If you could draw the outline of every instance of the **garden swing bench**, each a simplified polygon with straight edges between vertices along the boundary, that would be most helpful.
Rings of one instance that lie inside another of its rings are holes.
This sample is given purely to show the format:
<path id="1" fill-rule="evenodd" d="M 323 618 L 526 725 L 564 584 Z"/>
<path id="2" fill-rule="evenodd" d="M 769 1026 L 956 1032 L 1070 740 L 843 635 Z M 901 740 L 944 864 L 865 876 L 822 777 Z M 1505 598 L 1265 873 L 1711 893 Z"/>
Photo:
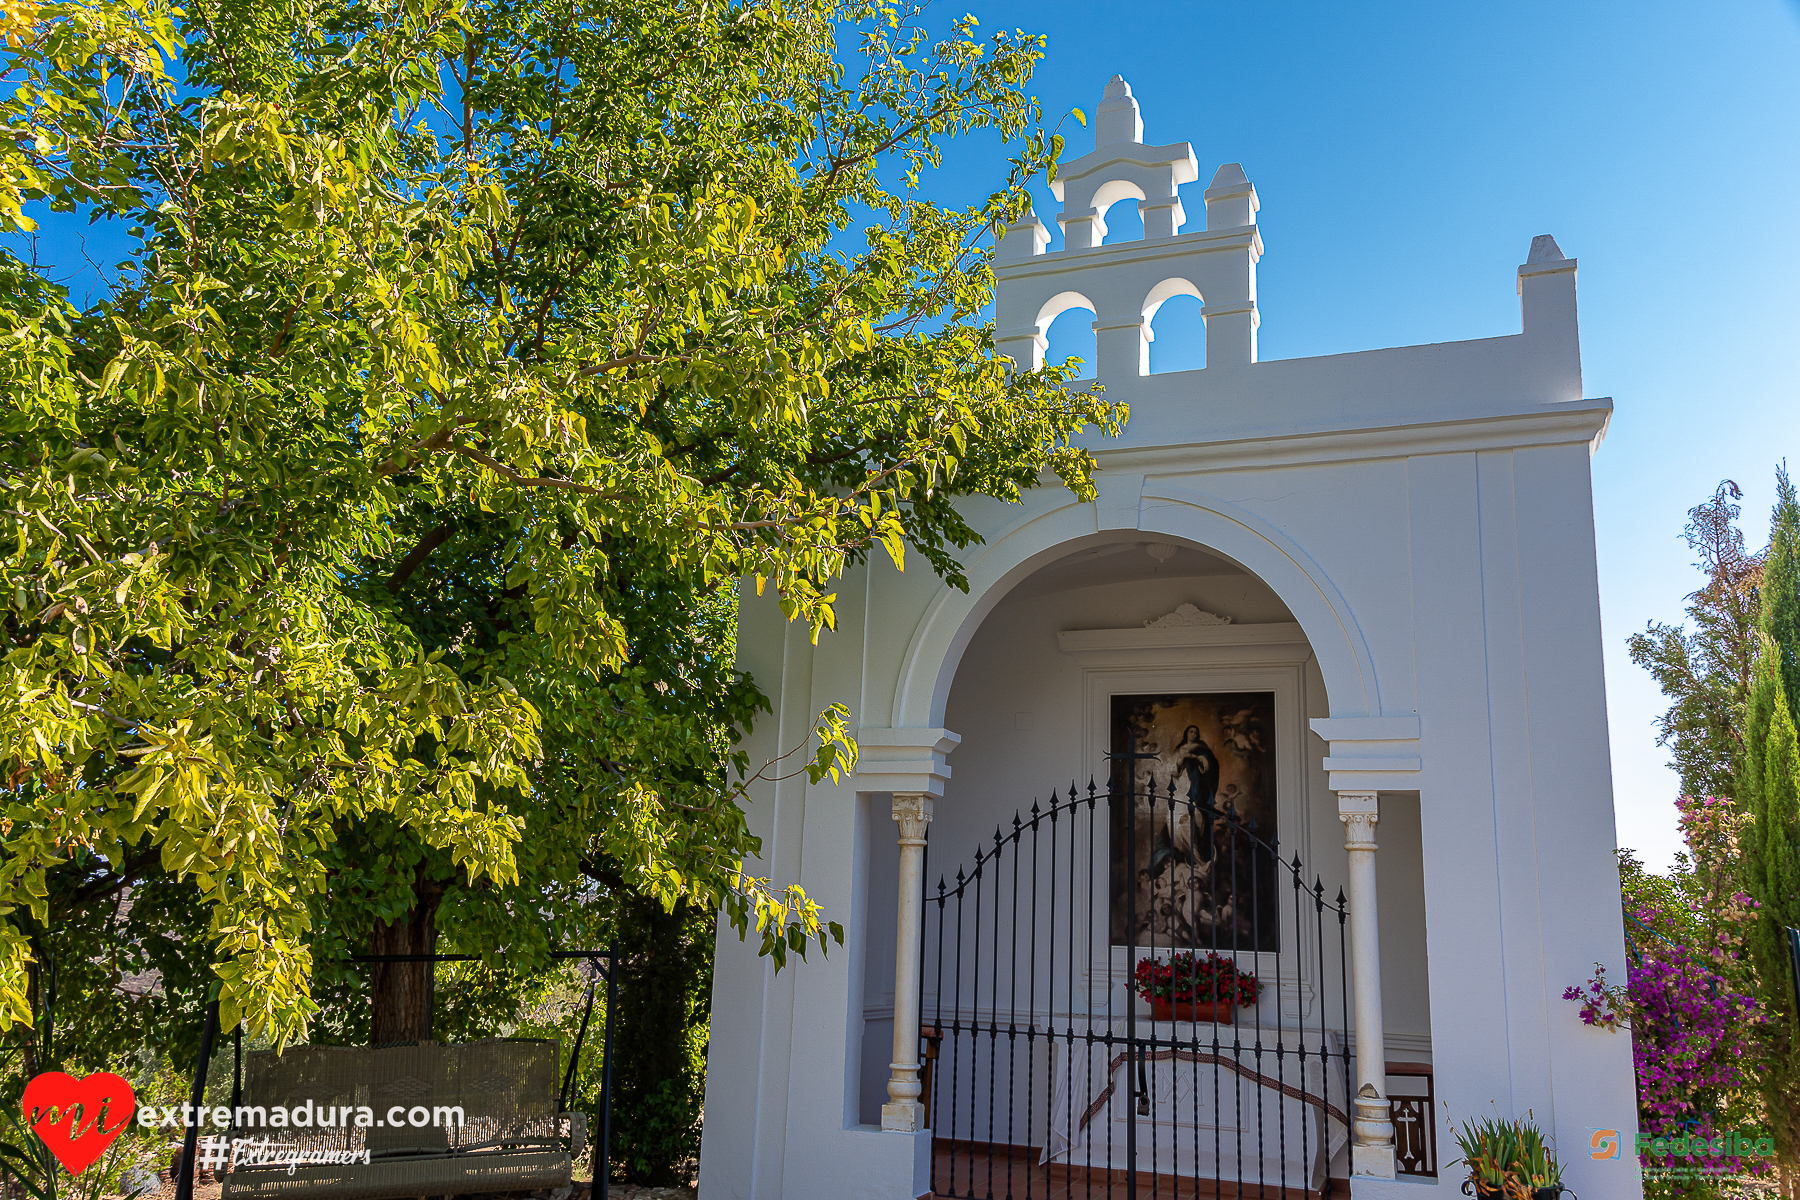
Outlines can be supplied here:
<path id="1" fill-rule="evenodd" d="M 574 1159 L 588 1146 L 587 1114 L 567 1111 L 595 997 L 595 978 L 561 1086 L 556 1079 L 561 1045 L 557 1039 L 498 1038 L 459 1044 L 420 1042 L 371 1047 L 303 1046 L 241 1054 L 241 1039 L 234 1074 L 230 1150 L 215 1150 L 213 1159 L 224 1169 L 222 1200 L 283 1200 L 303 1194 L 321 1200 L 400 1200 L 471 1193 L 524 1192 L 570 1186 Z M 615 985 L 612 951 L 558 951 L 554 957 L 607 961 L 597 969 L 606 982 L 600 1126 L 592 1143 L 596 1200 L 607 1196 L 612 1023 Z M 206 1070 L 218 1032 L 218 1004 L 209 1004 L 193 1095 L 196 1109 L 202 1104 Z M 176 1200 L 192 1200 L 198 1130 L 190 1127 L 182 1155 Z M 278 1106 L 290 1113 L 310 1105 L 312 1114 L 329 1113 L 329 1124 L 310 1115 L 306 1126 L 269 1127 L 267 1115 Z M 356 956 L 358 962 L 473 961 L 470 955 Z M 374 1119 L 364 1126 L 349 1120 L 347 1112 L 367 1108 Z"/>

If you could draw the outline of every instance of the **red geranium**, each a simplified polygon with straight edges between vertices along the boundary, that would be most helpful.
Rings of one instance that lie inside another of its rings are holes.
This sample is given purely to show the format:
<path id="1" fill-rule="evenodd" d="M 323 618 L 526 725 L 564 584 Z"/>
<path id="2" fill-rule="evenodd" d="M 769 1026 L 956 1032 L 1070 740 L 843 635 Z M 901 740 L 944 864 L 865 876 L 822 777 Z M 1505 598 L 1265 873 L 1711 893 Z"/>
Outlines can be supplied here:
<path id="1" fill-rule="evenodd" d="M 1253 973 L 1238 968 L 1234 960 L 1209 952 L 1202 957 L 1190 950 L 1162 960 L 1146 957 L 1136 963 L 1135 986 L 1139 995 L 1147 1001 L 1159 996 L 1176 1002 L 1223 1003 L 1244 1007 L 1256 1003 L 1261 987 Z"/>

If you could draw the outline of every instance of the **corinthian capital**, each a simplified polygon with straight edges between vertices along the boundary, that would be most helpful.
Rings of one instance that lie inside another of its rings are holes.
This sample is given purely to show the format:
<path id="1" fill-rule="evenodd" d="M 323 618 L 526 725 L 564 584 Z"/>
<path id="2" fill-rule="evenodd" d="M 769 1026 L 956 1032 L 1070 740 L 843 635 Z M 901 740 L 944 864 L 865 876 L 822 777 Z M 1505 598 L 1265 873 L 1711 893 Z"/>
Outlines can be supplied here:
<path id="1" fill-rule="evenodd" d="M 899 828 L 899 845 L 921 845 L 925 844 L 926 828 L 932 819 L 933 802 L 931 797 L 921 794 L 895 794 L 893 798 L 892 815 Z"/>
<path id="2" fill-rule="evenodd" d="M 1379 819 L 1378 795 L 1374 792 L 1338 792 L 1339 817 L 1346 827 L 1346 850 L 1376 850 L 1375 829 Z"/>

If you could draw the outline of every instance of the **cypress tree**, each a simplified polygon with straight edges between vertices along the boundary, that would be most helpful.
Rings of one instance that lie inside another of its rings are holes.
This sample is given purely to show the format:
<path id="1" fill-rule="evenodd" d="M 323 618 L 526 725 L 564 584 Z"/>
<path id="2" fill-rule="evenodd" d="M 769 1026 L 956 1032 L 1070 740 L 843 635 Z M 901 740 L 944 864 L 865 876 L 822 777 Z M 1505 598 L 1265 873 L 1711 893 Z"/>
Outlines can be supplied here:
<path id="1" fill-rule="evenodd" d="M 1796 1036 L 1795 986 L 1786 941 L 1785 928 L 1800 925 L 1800 738 L 1797 733 L 1796 704 L 1800 702 L 1800 503 L 1784 468 L 1778 472 L 1778 492 L 1762 590 L 1761 645 L 1746 713 L 1744 758 L 1738 774 L 1739 802 L 1751 818 L 1744 841 L 1745 890 L 1759 903 L 1759 914 L 1749 941 L 1761 999 L 1768 1017 L 1765 1095 L 1782 1162 L 1793 1162 L 1800 1149 L 1800 1037 Z"/>
<path id="2" fill-rule="evenodd" d="M 1800 725 L 1800 505 L 1784 464 L 1777 472 L 1778 497 L 1773 513 L 1770 544 L 1766 552 L 1766 568 L 1760 595 L 1762 629 L 1774 643 L 1782 688 L 1791 717 Z"/>

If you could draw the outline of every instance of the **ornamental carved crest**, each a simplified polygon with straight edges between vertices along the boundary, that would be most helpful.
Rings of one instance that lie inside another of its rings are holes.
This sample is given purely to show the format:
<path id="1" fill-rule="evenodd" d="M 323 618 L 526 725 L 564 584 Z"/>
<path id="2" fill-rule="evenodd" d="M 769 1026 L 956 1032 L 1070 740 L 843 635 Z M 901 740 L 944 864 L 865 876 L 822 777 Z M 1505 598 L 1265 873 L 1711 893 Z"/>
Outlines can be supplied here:
<path id="1" fill-rule="evenodd" d="M 1166 628 L 1212 626 L 1226 625 L 1232 623 L 1232 618 L 1205 611 L 1190 603 L 1183 603 L 1171 612 L 1159 618 L 1148 620 L 1143 624 L 1147 628 Z"/>

